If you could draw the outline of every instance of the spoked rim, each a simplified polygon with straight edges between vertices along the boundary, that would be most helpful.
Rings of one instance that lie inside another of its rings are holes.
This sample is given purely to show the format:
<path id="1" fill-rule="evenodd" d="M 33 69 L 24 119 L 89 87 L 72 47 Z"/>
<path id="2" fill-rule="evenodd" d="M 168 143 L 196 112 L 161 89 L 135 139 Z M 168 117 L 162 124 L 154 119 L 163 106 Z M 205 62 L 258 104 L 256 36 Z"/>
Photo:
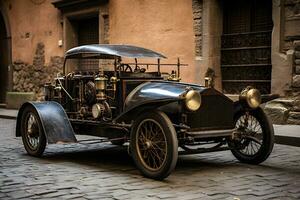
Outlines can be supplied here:
<path id="1" fill-rule="evenodd" d="M 145 168 L 152 171 L 156 171 L 160 170 L 166 161 L 167 153 L 167 140 L 165 134 L 161 125 L 154 120 L 150 119 L 144 119 L 139 125 L 137 129 L 136 140 L 137 152 L 140 159 Z"/>
<path id="2" fill-rule="evenodd" d="M 28 113 L 25 120 L 25 137 L 28 144 L 31 150 L 37 150 L 38 148 L 40 139 L 39 138 L 39 127 L 38 122 L 36 116 L 32 113 Z"/>
<path id="3" fill-rule="evenodd" d="M 247 113 L 246 113 L 239 118 L 236 123 L 236 127 L 241 133 L 239 141 L 239 152 L 244 155 L 247 156 L 253 156 L 257 154 L 260 150 L 262 148 L 263 140 L 263 132 L 261 124 L 255 117 Z"/>

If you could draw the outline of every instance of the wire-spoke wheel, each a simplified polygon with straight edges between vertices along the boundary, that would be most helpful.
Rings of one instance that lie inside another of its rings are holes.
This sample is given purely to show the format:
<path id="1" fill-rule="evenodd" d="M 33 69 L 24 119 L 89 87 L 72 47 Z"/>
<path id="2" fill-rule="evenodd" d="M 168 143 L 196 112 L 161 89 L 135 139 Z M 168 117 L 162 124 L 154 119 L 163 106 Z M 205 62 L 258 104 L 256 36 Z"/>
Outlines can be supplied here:
<path id="1" fill-rule="evenodd" d="M 42 128 L 40 119 L 37 113 L 34 108 L 33 108 L 29 106 L 24 109 L 24 110 L 22 114 L 21 125 L 21 130 L 22 140 L 25 148 L 28 154 L 34 156 L 41 156 L 43 153 L 45 149 L 46 145 L 46 139 Z"/>
<path id="2" fill-rule="evenodd" d="M 141 116 L 134 123 L 133 128 L 131 134 L 131 143 L 132 155 L 136 165 L 145 176 L 148 177 L 161 180 L 169 175 L 174 168 L 176 164 L 178 156 L 178 143 L 177 139 L 176 132 L 169 118 L 162 112 L 157 111 L 155 112 L 151 112 Z"/>
<path id="3" fill-rule="evenodd" d="M 235 157 L 242 162 L 253 164 L 258 164 L 262 162 L 267 159 L 271 152 L 273 148 L 274 142 L 274 132 L 272 124 L 269 121 L 267 117 L 261 108 L 260 108 L 246 112 L 240 112 L 235 116 L 236 126 L 239 134 L 235 138 L 235 139 L 229 142 L 229 146 L 233 147 L 232 152 Z"/>

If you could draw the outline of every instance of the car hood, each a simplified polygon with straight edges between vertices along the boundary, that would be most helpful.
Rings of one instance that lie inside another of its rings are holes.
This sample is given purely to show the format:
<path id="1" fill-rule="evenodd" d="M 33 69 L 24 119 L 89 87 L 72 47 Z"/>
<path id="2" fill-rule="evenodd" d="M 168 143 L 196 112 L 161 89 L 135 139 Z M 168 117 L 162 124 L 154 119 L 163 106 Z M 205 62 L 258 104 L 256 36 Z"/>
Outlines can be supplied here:
<path id="1" fill-rule="evenodd" d="M 125 101 L 124 108 L 124 110 L 128 110 L 131 108 L 145 103 L 158 101 L 171 99 L 176 100 L 180 100 L 185 98 L 183 96 L 187 90 L 192 89 L 196 90 L 202 93 L 206 90 L 211 89 L 201 86 L 192 84 L 182 83 L 167 81 L 150 81 L 152 82 L 147 82 L 140 85 L 133 90 L 127 97 Z"/>

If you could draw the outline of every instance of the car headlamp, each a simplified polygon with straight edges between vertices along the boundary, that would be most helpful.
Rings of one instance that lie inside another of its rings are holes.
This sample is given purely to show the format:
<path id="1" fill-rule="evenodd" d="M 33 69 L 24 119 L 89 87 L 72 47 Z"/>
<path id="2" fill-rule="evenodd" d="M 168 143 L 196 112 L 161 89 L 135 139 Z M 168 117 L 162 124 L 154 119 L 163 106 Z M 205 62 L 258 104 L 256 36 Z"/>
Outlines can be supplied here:
<path id="1" fill-rule="evenodd" d="M 190 90 L 186 93 L 185 98 L 185 104 L 187 108 L 191 111 L 195 111 L 199 109 L 201 105 L 201 96 L 198 91 L 192 90 Z"/>
<path id="2" fill-rule="evenodd" d="M 249 107 L 254 109 L 258 107 L 261 103 L 261 95 L 259 91 L 259 90 L 249 87 L 244 90 L 243 90 L 241 94 L 240 99 L 242 99 L 246 100 L 247 103 Z"/>

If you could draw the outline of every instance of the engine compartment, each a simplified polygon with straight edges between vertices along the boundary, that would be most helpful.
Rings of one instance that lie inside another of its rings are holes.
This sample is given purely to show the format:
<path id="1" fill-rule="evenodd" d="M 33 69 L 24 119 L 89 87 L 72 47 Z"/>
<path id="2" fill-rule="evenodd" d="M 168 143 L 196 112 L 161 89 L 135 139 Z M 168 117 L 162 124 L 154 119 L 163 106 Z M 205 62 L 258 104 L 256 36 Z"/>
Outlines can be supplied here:
<path id="1" fill-rule="evenodd" d="M 80 71 L 70 73 L 65 76 L 59 74 L 55 79 L 54 84 L 49 83 L 44 85 L 45 91 L 45 101 L 55 101 L 61 104 L 64 108 L 69 118 L 74 119 L 94 120 L 101 121 L 111 121 L 113 117 L 117 116 L 123 109 L 123 103 L 128 94 L 137 86 L 145 81 L 154 80 L 164 80 L 160 73 L 156 72 L 134 71 L 135 72 L 113 71 L 104 71 L 96 72 L 86 71 L 82 72 Z"/>
<path id="2" fill-rule="evenodd" d="M 115 100 L 117 84 L 117 78 L 113 76 L 113 72 L 107 72 L 103 75 L 99 73 L 89 72 L 74 72 L 64 76 L 57 76 L 54 84 L 45 84 L 45 101 L 55 101 L 61 104 L 64 108 L 69 117 L 75 119 L 100 119 L 104 121 L 109 121 L 112 117 L 112 113 L 115 108 L 114 104 Z"/>

